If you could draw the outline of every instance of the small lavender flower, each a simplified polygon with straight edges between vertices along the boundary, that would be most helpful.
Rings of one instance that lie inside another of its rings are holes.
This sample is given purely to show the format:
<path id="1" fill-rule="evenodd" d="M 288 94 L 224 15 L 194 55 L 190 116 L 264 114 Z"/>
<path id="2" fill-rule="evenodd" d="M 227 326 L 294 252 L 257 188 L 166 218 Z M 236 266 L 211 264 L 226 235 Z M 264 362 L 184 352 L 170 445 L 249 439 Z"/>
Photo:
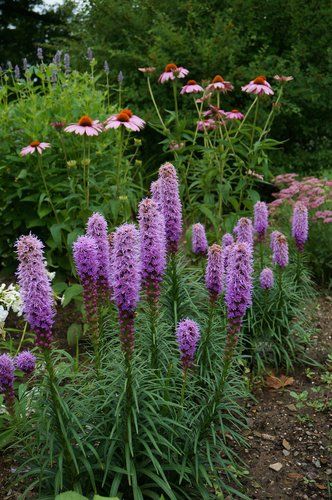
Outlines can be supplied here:
<path id="1" fill-rule="evenodd" d="M 152 199 L 146 198 L 139 204 L 139 215 L 140 247 L 141 269 L 142 284 L 146 289 L 148 297 L 157 302 L 160 292 L 159 285 L 162 280 L 166 266 L 166 246 L 164 228 L 162 222 L 162 216 L 159 211 L 157 205 Z"/>
<path id="2" fill-rule="evenodd" d="M 179 322 L 176 333 L 176 338 L 179 348 L 181 355 L 181 359 L 182 365 L 184 370 L 188 369 L 193 363 L 196 349 L 200 336 L 199 325 L 194 321 L 187 318 Z"/>
<path id="3" fill-rule="evenodd" d="M 227 308 L 228 330 L 231 335 L 237 335 L 241 328 L 242 321 L 247 309 L 251 306 L 252 300 L 252 274 L 253 270 L 252 261 L 252 251 L 248 243 L 239 243 L 233 245 L 229 258 L 226 280 L 226 287 L 225 300 Z"/>
<path id="4" fill-rule="evenodd" d="M 272 258 L 273 262 L 278 265 L 282 268 L 287 267 L 289 259 L 288 250 L 288 245 L 286 237 L 280 232 L 276 231 L 271 234 L 271 245 L 273 253 Z"/>
<path id="5" fill-rule="evenodd" d="M 100 292 L 100 296 L 105 300 L 109 296 L 111 288 L 110 267 L 110 251 L 107 230 L 107 223 L 104 217 L 100 213 L 96 212 L 89 219 L 87 225 L 87 236 L 91 237 L 95 240 L 97 247 L 97 259 L 98 263 L 97 276 L 97 286 Z"/>
<path id="6" fill-rule="evenodd" d="M 266 203 L 262 202 L 258 201 L 254 206 L 254 228 L 258 235 L 259 242 L 263 240 L 266 234 L 268 226 L 268 207 Z"/>
<path id="7" fill-rule="evenodd" d="M 61 50 L 57 50 L 53 58 L 53 63 L 57 65 L 58 67 L 61 63 L 61 58 L 62 52 Z"/>
<path id="8" fill-rule="evenodd" d="M 15 369 L 13 360 L 10 356 L 6 354 L 2 354 L 0 357 L 0 393 L 4 395 L 5 401 L 8 406 L 12 404 L 14 397 L 14 369 Z"/>
<path id="9" fill-rule="evenodd" d="M 108 75 L 110 71 L 108 62 L 105 60 L 104 63 L 104 70 L 107 75 Z"/>
<path id="10" fill-rule="evenodd" d="M 43 252 L 44 245 L 36 236 L 29 234 L 30 235 L 20 237 L 16 244 L 19 265 L 17 273 L 21 296 L 23 304 L 23 312 L 26 320 L 30 325 L 31 329 L 36 333 L 36 345 L 45 348 L 50 348 L 52 340 L 52 329 L 55 314 L 53 293 L 51 285 L 51 281 L 47 270 Z"/>
<path id="11" fill-rule="evenodd" d="M 121 85 L 124 79 L 124 77 L 122 71 L 120 70 L 118 74 L 118 75 L 117 79 L 120 85 Z"/>
<path id="12" fill-rule="evenodd" d="M 162 197 L 162 210 L 165 222 L 165 231 L 168 251 L 174 254 L 177 250 L 182 231 L 182 211 L 177 174 L 174 166 L 170 163 L 166 163 L 159 168 L 159 175 Z"/>
<path id="13" fill-rule="evenodd" d="M 89 47 L 87 50 L 87 58 L 90 63 L 92 61 L 94 57 L 92 49 Z"/>
<path id="14" fill-rule="evenodd" d="M 11 71 L 13 70 L 13 66 L 11 62 L 11 61 L 8 60 L 7 63 L 7 68 L 10 72 Z"/>
<path id="15" fill-rule="evenodd" d="M 260 285 L 262 289 L 268 290 L 274 287 L 274 277 L 273 272 L 269 267 L 265 268 L 261 271 L 259 281 L 260 279 Z"/>
<path id="16" fill-rule="evenodd" d="M 192 226 L 192 249 L 193 253 L 197 254 L 206 255 L 208 248 L 208 244 L 204 226 L 200 223 L 197 223 Z"/>
<path id="17" fill-rule="evenodd" d="M 140 279 L 139 240 L 139 232 L 133 224 L 124 224 L 117 228 L 114 237 L 113 266 L 113 285 L 115 302 L 118 309 L 120 328 L 120 337 L 124 353 L 129 357 L 134 350 L 134 319 L 135 311 L 139 299 Z"/>
<path id="18" fill-rule="evenodd" d="M 232 235 L 229 233 L 225 233 L 222 238 L 222 247 L 223 249 L 227 247 L 228 246 L 232 245 L 234 243 L 234 239 Z"/>
<path id="19" fill-rule="evenodd" d="M 55 84 L 57 81 L 57 71 L 53 69 L 51 74 L 50 81 L 51 83 Z"/>
<path id="20" fill-rule="evenodd" d="M 67 53 L 65 53 L 64 56 L 64 62 L 65 72 L 66 74 L 70 72 L 70 55 Z"/>
<path id="21" fill-rule="evenodd" d="M 297 202 L 294 207 L 292 219 L 292 235 L 295 240 L 296 245 L 299 251 L 303 252 L 304 248 L 304 244 L 305 244 L 308 238 L 309 227 L 308 220 L 308 210 L 304 203 L 300 202 Z"/>
<path id="22" fill-rule="evenodd" d="M 37 58 L 42 61 L 43 59 L 43 52 L 42 48 L 38 47 L 37 50 Z"/>
<path id="23" fill-rule="evenodd" d="M 223 285 L 223 261 L 222 250 L 221 246 L 217 244 L 213 244 L 208 250 L 208 258 L 205 276 L 206 287 L 210 295 L 210 300 L 215 302 L 222 291 Z"/>
<path id="24" fill-rule="evenodd" d="M 270 247 L 273 254 L 274 251 L 275 241 L 277 237 L 278 236 L 282 234 L 281 232 L 275 230 L 275 231 L 272 232 L 270 236 Z"/>
<path id="25" fill-rule="evenodd" d="M 25 73 L 28 69 L 28 63 L 27 58 L 23 58 L 22 61 L 23 69 Z"/>
<path id="26" fill-rule="evenodd" d="M 17 355 L 14 361 L 16 367 L 27 375 L 29 375 L 35 370 L 36 358 L 30 351 L 23 351 Z"/>
<path id="27" fill-rule="evenodd" d="M 20 78 L 20 69 L 18 65 L 15 65 L 14 72 L 15 77 L 18 81 Z"/>
<path id="28" fill-rule="evenodd" d="M 248 218 L 242 217 L 244 218 L 240 218 L 237 224 L 234 229 L 234 232 L 236 236 L 236 242 L 239 243 L 247 243 L 251 249 L 252 251 L 253 247 L 253 228 L 252 221 Z"/>

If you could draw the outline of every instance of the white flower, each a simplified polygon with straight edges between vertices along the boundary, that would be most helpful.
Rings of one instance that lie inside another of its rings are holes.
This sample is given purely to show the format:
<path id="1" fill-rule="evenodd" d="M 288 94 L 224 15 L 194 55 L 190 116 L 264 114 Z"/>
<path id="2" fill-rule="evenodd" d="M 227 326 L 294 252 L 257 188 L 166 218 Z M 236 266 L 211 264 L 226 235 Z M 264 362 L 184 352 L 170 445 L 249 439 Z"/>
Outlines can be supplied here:
<path id="1" fill-rule="evenodd" d="M 0 303 L 0 323 L 4 323 L 8 315 L 8 310 L 6 310 Z"/>
<path id="2" fill-rule="evenodd" d="M 52 281 L 54 278 L 56 274 L 56 272 L 51 272 L 47 271 L 47 274 L 50 280 Z"/>

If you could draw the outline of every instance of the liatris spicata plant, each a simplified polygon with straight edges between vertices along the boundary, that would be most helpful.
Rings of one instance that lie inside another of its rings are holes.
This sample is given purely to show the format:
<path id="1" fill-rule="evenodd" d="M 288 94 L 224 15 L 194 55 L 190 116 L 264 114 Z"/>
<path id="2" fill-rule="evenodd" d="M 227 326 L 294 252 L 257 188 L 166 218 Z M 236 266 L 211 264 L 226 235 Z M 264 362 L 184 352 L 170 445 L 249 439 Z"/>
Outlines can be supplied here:
<path id="1" fill-rule="evenodd" d="M 161 186 L 162 202 L 162 210 L 165 221 L 165 227 L 167 246 L 167 250 L 172 253 L 176 253 L 178 248 L 179 241 L 182 233 L 182 211 L 177 174 L 174 166 L 170 163 L 166 163 L 159 168 L 159 177 Z"/>
<path id="2" fill-rule="evenodd" d="M 0 393 L 4 395 L 5 402 L 7 406 L 8 411 L 12 413 L 12 407 L 14 400 L 14 369 L 15 369 L 13 360 L 10 356 L 6 354 L 2 354 L 0 357 Z"/>
<path id="3" fill-rule="evenodd" d="M 222 247 L 217 244 L 213 244 L 208 250 L 208 258 L 205 277 L 205 281 L 207 290 L 208 290 L 211 302 L 215 302 L 222 291 L 223 269 L 223 262 Z"/>
<path id="4" fill-rule="evenodd" d="M 24 317 L 36 335 L 35 344 L 42 348 L 49 349 L 52 341 L 52 329 L 55 314 L 53 293 L 51 285 L 51 281 L 47 271 L 43 253 L 43 243 L 35 236 L 31 234 L 26 236 L 21 236 L 17 242 L 16 246 L 19 263 L 17 274 L 20 287 Z"/>
<path id="5" fill-rule="evenodd" d="M 309 227 L 308 224 L 308 210 L 305 204 L 301 202 L 297 202 L 294 207 L 292 219 L 292 235 L 295 240 L 296 245 L 300 253 L 304 251 L 304 245 L 308 238 Z"/>
<path id="6" fill-rule="evenodd" d="M 273 262 L 282 268 L 287 267 L 289 259 L 288 250 L 288 245 L 286 237 L 278 231 L 271 232 L 271 248 L 273 253 L 272 258 Z"/>
<path id="7" fill-rule="evenodd" d="M 254 228 L 258 236 L 258 240 L 261 241 L 263 240 L 266 234 L 268 226 L 268 207 L 266 203 L 258 201 L 254 206 Z"/>
<path id="8" fill-rule="evenodd" d="M 223 262 L 222 266 L 223 272 L 223 286 L 225 286 L 227 269 L 228 267 L 229 254 L 231 250 L 231 248 L 234 242 L 234 240 L 233 236 L 229 233 L 225 233 L 223 237 L 222 238 L 222 258 Z"/>
<path id="9" fill-rule="evenodd" d="M 244 218 L 240 218 L 237 224 L 234 229 L 234 232 L 236 236 L 236 242 L 239 243 L 247 243 L 252 251 L 253 247 L 253 228 L 252 221 L 248 218 L 242 217 Z"/>
<path id="10" fill-rule="evenodd" d="M 134 321 L 135 311 L 139 299 L 140 281 L 139 241 L 139 232 L 133 224 L 124 224 L 116 230 L 114 237 L 113 268 L 113 285 L 115 302 L 118 309 L 120 328 L 120 338 L 123 351 L 129 360 L 134 348 Z"/>
<path id="11" fill-rule="evenodd" d="M 266 267 L 261 271 L 259 279 L 261 288 L 265 290 L 268 290 L 274 287 L 274 277 L 273 272 L 270 268 Z"/>
<path id="12" fill-rule="evenodd" d="M 104 217 L 100 213 L 96 212 L 89 219 L 87 225 L 87 236 L 91 237 L 95 240 L 97 248 L 97 286 L 100 297 L 104 302 L 109 299 L 111 287 L 110 266 L 110 251 L 107 230 L 107 223 Z"/>
<path id="13" fill-rule="evenodd" d="M 176 338 L 179 348 L 181 357 L 181 361 L 183 369 L 185 372 L 193 363 L 197 345 L 200 337 L 199 325 L 194 321 L 187 318 L 179 322 L 176 333 Z"/>
<path id="14" fill-rule="evenodd" d="M 200 223 L 197 223 L 192 225 L 192 250 L 194 254 L 199 255 L 206 255 L 206 254 L 208 250 L 208 244 L 204 225 Z"/>
<path id="15" fill-rule="evenodd" d="M 152 199 L 157 203 L 158 207 L 158 208 L 162 213 L 163 208 L 162 205 L 162 201 L 161 182 L 159 177 L 157 180 L 152 182 L 150 187 L 151 195 Z"/>
<path id="16" fill-rule="evenodd" d="M 36 357 L 29 351 L 23 351 L 17 355 L 14 360 L 15 365 L 17 369 L 21 370 L 25 375 L 29 376 L 35 369 L 36 361 Z"/>

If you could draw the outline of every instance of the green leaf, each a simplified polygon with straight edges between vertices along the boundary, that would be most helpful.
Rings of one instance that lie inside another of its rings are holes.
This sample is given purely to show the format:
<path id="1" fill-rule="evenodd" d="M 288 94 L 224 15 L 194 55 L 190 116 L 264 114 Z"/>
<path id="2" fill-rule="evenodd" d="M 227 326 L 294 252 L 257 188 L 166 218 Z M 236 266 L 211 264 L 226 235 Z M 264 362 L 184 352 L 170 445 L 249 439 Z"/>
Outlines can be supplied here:
<path id="1" fill-rule="evenodd" d="M 74 491 L 67 491 L 56 496 L 55 499 L 56 500 L 88 500 L 87 497 L 83 496 L 80 494 Z"/>
<path id="2" fill-rule="evenodd" d="M 93 498 L 93 500 L 119 500 L 119 498 L 117 497 L 106 497 L 98 495 L 95 495 Z"/>
<path id="3" fill-rule="evenodd" d="M 62 303 L 63 307 L 64 307 L 70 303 L 73 299 L 81 295 L 83 290 L 82 286 L 78 284 L 75 284 L 70 286 L 65 290 L 64 294 L 64 298 Z"/>
<path id="4" fill-rule="evenodd" d="M 25 179 L 27 175 L 28 171 L 27 173 L 27 169 L 22 169 L 18 175 L 16 179 Z"/>
<path id="5" fill-rule="evenodd" d="M 65 291 L 67 287 L 67 284 L 64 282 L 54 282 L 52 286 L 54 293 L 57 295 Z"/>
<path id="6" fill-rule="evenodd" d="M 60 246 L 61 244 L 61 231 L 63 228 L 63 224 L 59 223 L 61 224 L 54 224 L 50 227 L 50 231 L 54 240 L 54 241 L 56 244 L 56 246 Z"/>
<path id="7" fill-rule="evenodd" d="M 80 324 L 74 323 L 69 326 L 69 327 L 67 331 L 67 340 L 68 344 L 71 348 L 75 346 L 82 335 L 82 325 Z"/>

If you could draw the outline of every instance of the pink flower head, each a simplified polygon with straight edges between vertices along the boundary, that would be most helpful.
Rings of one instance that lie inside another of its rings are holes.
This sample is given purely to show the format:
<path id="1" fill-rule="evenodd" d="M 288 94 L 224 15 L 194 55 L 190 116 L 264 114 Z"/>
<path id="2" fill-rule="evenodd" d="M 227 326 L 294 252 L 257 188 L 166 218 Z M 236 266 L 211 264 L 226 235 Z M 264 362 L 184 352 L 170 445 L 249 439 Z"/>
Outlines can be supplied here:
<path id="1" fill-rule="evenodd" d="M 178 66 L 172 63 L 165 66 L 164 72 L 159 76 L 158 82 L 162 84 L 170 80 L 174 80 L 176 78 L 184 78 L 189 72 L 190 71 L 183 67 L 178 67 Z"/>
<path id="2" fill-rule="evenodd" d="M 211 98 L 213 94 L 212 92 L 208 92 L 204 94 L 201 98 L 197 99 L 196 98 L 196 103 L 203 103 Z"/>
<path id="3" fill-rule="evenodd" d="M 78 135 L 83 135 L 85 134 L 89 136 L 98 136 L 100 132 L 102 132 L 103 128 L 102 124 L 97 120 L 93 120 L 87 115 L 83 115 L 77 123 L 71 124 L 65 128 L 65 132 L 74 133 Z"/>
<path id="4" fill-rule="evenodd" d="M 55 121 L 57 122 L 52 122 L 51 121 L 50 126 L 52 126 L 55 130 L 60 131 L 64 128 L 65 124 L 65 122 L 63 121 Z"/>
<path id="5" fill-rule="evenodd" d="M 35 152 L 39 152 L 37 153 L 42 154 L 43 150 L 52 146 L 50 144 L 45 142 L 33 141 L 27 146 L 21 149 L 21 156 L 25 156 L 29 154 L 33 154 Z"/>
<path id="6" fill-rule="evenodd" d="M 123 109 L 116 115 L 111 115 L 106 121 L 105 129 L 115 129 L 123 126 L 129 130 L 136 132 L 138 132 L 145 127 L 145 121 L 140 118 L 136 115 L 134 115 L 130 109 Z"/>
<path id="7" fill-rule="evenodd" d="M 235 109 L 234 109 L 229 112 L 226 113 L 227 118 L 231 120 L 241 120 L 245 117 L 244 116 L 239 110 Z"/>
<path id="8" fill-rule="evenodd" d="M 208 119 L 206 120 L 202 120 L 197 122 L 197 130 L 202 132 L 216 129 L 216 124 L 214 120 L 212 119 Z"/>
<path id="9" fill-rule="evenodd" d="M 220 120 L 225 117 L 227 117 L 227 113 L 223 110 L 217 107 L 210 104 L 209 106 L 209 110 L 205 111 L 204 113 L 204 117 L 208 117 L 212 118 L 216 120 Z"/>
<path id="10" fill-rule="evenodd" d="M 284 83 L 292 80 L 295 78 L 292 76 L 282 76 L 284 75 L 278 76 L 280 75 L 275 75 L 274 78 L 274 80 L 278 81 L 282 83 Z"/>
<path id="11" fill-rule="evenodd" d="M 155 72 L 156 68 L 154 67 L 142 67 L 138 68 L 139 71 L 143 73 L 151 74 Z"/>
<path id="12" fill-rule="evenodd" d="M 257 77 L 246 85 L 242 87 L 242 91 L 259 95 L 267 94 L 268 95 L 274 95 L 274 92 L 264 76 L 263 77 L 262 75 Z"/>
<path id="13" fill-rule="evenodd" d="M 188 80 L 187 84 L 183 86 L 183 87 L 180 92 L 180 94 L 186 94 L 203 92 L 203 88 L 194 80 Z"/>
<path id="14" fill-rule="evenodd" d="M 211 83 L 207 86 L 206 91 L 217 91 L 225 93 L 234 89 L 233 85 L 229 82 L 224 80 L 222 76 L 218 75 L 216 75 L 213 79 Z"/>

